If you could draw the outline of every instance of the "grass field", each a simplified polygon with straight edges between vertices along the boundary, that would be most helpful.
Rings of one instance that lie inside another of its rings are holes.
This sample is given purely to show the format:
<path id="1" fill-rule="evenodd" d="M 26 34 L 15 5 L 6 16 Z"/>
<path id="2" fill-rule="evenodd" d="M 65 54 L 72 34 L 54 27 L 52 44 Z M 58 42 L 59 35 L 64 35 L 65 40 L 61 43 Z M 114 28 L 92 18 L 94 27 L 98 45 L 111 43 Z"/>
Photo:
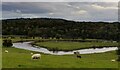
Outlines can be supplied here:
<path id="1" fill-rule="evenodd" d="M 2 39 L 0 37 L 0 70 L 2 67 L 2 46 L 1 48 L 2 44 Z"/>
<path id="2" fill-rule="evenodd" d="M 42 58 L 39 60 L 32 60 L 31 57 L 33 55 L 29 54 L 33 51 L 30 51 L 21 49 L 13 48 L 9 48 L 3 47 L 2 50 L 2 67 L 5 68 L 118 68 L 118 63 L 117 61 L 113 62 L 110 61 L 113 59 L 117 59 L 117 56 L 115 51 L 108 52 L 99 54 L 88 54 L 80 55 L 83 57 L 80 59 L 78 58 L 74 55 L 65 55 L 61 56 L 53 55 L 42 54 L 41 52 Z M 105 42 L 56 42 L 50 41 L 52 42 L 48 41 L 50 42 L 40 42 L 36 43 L 37 45 L 44 46 L 51 49 L 52 48 L 56 48 L 56 47 L 61 50 L 61 49 L 64 50 L 70 50 L 82 48 L 88 48 L 92 46 L 112 46 L 117 45 L 117 43 Z M 20 38 L 14 39 L 11 40 L 14 42 L 16 42 L 21 40 Z M 37 38 L 35 39 L 23 39 L 24 41 L 28 40 L 26 41 L 33 40 L 41 40 Z M 5 51 L 6 48 L 9 52 L 7 53 L 3 52 Z M 36 53 L 38 52 L 33 52 Z"/>
<path id="3" fill-rule="evenodd" d="M 65 50 L 63 51 L 70 50 L 80 49 L 89 48 L 95 46 L 95 47 L 108 46 L 117 46 L 118 44 L 119 43 L 105 42 L 64 42 L 66 41 L 62 42 L 48 41 L 50 42 L 39 42 L 35 43 L 36 45 L 45 47 L 49 49 L 50 50 L 54 48 L 57 48 L 59 50 Z"/>
<path id="4" fill-rule="evenodd" d="M 16 39 L 12 39 L 11 38 L 12 42 L 24 41 L 30 41 L 41 40 L 39 39 L 26 39 L 14 38 Z"/>
<path id="5" fill-rule="evenodd" d="M 31 57 L 31 51 L 29 51 L 21 49 L 11 48 L 7 48 L 3 47 L 2 54 L 3 58 L 2 56 L 3 61 L 2 59 L 3 68 L 118 68 L 118 63 L 117 61 L 113 62 L 110 61 L 113 59 L 117 59 L 117 56 L 115 51 L 105 53 L 97 54 L 93 54 L 81 55 L 82 57 L 81 59 L 77 58 L 73 55 L 67 55 L 61 56 L 49 55 L 41 54 L 42 56 L 43 57 L 39 60 L 32 60 Z M 10 52 L 6 53 L 4 52 L 5 48 L 6 49 Z"/>

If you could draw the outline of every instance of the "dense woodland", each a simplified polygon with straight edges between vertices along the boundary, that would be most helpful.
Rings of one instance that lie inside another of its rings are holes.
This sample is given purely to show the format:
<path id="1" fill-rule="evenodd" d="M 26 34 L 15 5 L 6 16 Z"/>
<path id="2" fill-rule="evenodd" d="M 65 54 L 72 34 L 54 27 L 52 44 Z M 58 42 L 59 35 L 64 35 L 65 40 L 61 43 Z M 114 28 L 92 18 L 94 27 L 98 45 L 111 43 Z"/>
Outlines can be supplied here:
<path id="1" fill-rule="evenodd" d="M 60 39 L 58 38 L 76 39 L 80 38 L 84 39 L 88 38 L 97 39 L 101 39 L 114 40 L 119 41 L 120 39 L 120 32 L 119 27 L 120 29 L 120 23 L 118 22 L 110 22 L 112 23 L 108 22 L 80 22 L 67 20 L 61 19 L 45 18 L 20 18 L 18 19 L 10 19 L 2 20 L 2 34 L 5 35 L 17 35 L 34 36 L 38 36 L 44 38 L 55 38 Z"/>

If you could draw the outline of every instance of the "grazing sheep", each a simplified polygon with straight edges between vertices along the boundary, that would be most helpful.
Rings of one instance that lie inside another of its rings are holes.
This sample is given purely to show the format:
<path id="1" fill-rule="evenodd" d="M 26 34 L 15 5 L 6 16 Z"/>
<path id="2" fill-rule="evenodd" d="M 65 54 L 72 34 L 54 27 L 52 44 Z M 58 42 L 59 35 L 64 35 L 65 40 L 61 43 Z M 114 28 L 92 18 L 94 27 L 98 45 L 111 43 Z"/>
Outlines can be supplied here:
<path id="1" fill-rule="evenodd" d="M 32 57 L 32 59 L 40 59 L 41 57 L 41 55 L 39 54 L 33 54 Z"/>
<path id="2" fill-rule="evenodd" d="M 73 53 L 75 54 L 77 58 L 81 58 L 82 57 L 78 54 L 81 54 L 77 51 Z"/>
<path id="3" fill-rule="evenodd" d="M 77 55 L 77 58 L 81 58 L 81 56 L 79 55 Z"/>
<path id="4" fill-rule="evenodd" d="M 114 62 L 117 60 L 113 59 L 110 61 Z"/>
<path id="5" fill-rule="evenodd" d="M 8 53 L 8 50 L 5 50 L 5 53 Z"/>
<path id="6" fill-rule="evenodd" d="M 33 54 L 32 52 L 31 55 Z"/>
<path id="7" fill-rule="evenodd" d="M 79 54 L 81 54 L 77 51 L 73 53 L 77 55 Z"/>

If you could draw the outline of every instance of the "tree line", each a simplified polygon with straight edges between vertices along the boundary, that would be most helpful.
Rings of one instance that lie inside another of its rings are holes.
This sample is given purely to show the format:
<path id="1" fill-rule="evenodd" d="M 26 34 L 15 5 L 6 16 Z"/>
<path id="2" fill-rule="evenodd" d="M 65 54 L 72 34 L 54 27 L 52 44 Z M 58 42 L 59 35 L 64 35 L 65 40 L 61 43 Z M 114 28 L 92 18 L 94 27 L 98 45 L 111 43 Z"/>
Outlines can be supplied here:
<path id="1" fill-rule="evenodd" d="M 37 36 L 44 38 L 55 38 L 59 39 L 59 38 L 76 39 L 80 38 L 85 39 L 87 38 L 98 39 L 115 40 L 118 41 L 120 40 L 120 32 L 119 27 L 120 29 L 120 23 L 118 22 L 82 22 L 67 20 L 63 19 L 47 18 L 20 18 L 16 19 L 8 19 L 2 20 L 2 34 L 5 35 L 24 35 L 32 37 Z"/>

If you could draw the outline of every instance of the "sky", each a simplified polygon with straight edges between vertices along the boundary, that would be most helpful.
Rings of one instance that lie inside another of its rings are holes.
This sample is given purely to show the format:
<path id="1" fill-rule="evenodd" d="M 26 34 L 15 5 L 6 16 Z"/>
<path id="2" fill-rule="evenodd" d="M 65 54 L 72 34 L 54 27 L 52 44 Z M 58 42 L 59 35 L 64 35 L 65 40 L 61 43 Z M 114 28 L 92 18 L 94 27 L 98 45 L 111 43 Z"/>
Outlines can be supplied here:
<path id="1" fill-rule="evenodd" d="M 6 19 L 21 18 L 60 18 L 69 20 L 80 21 L 118 21 L 118 2 L 3 2 L 2 5 L 2 10 L 0 10 L 1 13 L 2 11 L 2 19 Z"/>

